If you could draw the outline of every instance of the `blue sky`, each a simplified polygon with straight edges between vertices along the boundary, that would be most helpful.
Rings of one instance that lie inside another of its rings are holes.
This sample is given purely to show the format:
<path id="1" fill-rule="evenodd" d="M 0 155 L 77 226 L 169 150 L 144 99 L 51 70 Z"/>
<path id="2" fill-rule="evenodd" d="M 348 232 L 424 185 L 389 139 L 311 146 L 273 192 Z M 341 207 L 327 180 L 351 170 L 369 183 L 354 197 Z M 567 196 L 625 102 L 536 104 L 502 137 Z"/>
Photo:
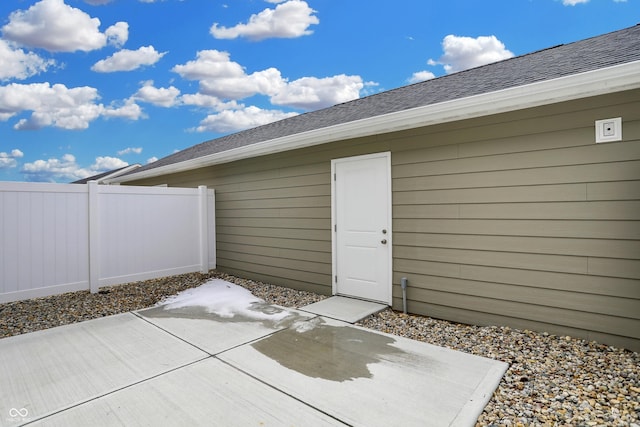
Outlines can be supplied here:
<path id="1" fill-rule="evenodd" d="M 207 140 L 283 118 L 491 62 L 633 26 L 640 22 L 640 0 L 451 0 L 443 1 L 409 0 L 383 1 L 285 0 L 1 0 L 0 5 L 0 181 L 35 181 L 68 182 L 132 163 L 146 163 Z"/>

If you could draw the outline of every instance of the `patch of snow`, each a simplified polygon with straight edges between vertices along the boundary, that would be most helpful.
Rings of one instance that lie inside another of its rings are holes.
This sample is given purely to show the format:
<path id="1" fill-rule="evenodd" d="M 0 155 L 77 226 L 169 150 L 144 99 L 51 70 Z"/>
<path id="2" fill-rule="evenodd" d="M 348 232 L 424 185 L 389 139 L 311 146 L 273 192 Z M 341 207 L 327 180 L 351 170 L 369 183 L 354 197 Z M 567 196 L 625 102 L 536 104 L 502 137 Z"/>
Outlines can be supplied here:
<path id="1" fill-rule="evenodd" d="M 203 307 L 209 312 L 225 318 L 231 318 L 237 315 L 257 320 L 266 320 L 279 321 L 289 316 L 291 313 L 285 310 L 280 310 L 270 306 L 263 306 L 259 311 L 255 305 L 264 304 L 264 300 L 260 299 L 244 288 L 221 279 L 213 279 L 195 288 L 189 289 L 167 298 L 159 303 L 165 310 L 196 306 Z"/>

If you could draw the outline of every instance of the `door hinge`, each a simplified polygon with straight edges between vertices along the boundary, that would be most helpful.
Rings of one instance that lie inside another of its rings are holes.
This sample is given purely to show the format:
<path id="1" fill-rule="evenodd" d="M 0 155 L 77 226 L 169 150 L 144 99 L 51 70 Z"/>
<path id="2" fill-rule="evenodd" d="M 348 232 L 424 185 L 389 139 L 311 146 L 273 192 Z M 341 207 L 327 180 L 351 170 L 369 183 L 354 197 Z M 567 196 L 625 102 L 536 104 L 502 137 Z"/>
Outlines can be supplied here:
<path id="1" fill-rule="evenodd" d="M 334 232 L 337 232 L 337 224 L 334 224 Z"/>
<path id="2" fill-rule="evenodd" d="M 337 274 L 334 278 L 336 284 L 338 281 Z"/>
<path id="3" fill-rule="evenodd" d="M 336 173 L 333 174 L 334 181 L 336 181 Z"/>

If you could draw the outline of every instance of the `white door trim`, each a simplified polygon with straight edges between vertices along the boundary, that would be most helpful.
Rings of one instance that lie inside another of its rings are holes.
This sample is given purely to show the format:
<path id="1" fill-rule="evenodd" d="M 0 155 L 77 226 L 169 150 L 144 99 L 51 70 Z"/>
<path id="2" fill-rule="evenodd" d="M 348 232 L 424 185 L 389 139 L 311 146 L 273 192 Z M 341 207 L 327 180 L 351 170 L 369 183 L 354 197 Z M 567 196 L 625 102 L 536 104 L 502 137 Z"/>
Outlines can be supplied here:
<path id="1" fill-rule="evenodd" d="M 391 166 L 391 151 L 371 154 L 335 159 L 331 159 L 331 219 L 332 253 L 332 294 L 334 295 L 338 293 L 337 280 L 337 243 L 336 220 L 337 216 L 336 191 L 336 164 L 341 162 L 363 160 L 378 158 L 385 158 L 387 163 L 387 198 L 388 202 L 387 211 L 388 225 L 386 238 L 388 247 L 388 280 L 386 301 L 380 301 L 392 305 L 393 258 L 392 254 L 393 242 L 392 217 L 392 189 Z"/>

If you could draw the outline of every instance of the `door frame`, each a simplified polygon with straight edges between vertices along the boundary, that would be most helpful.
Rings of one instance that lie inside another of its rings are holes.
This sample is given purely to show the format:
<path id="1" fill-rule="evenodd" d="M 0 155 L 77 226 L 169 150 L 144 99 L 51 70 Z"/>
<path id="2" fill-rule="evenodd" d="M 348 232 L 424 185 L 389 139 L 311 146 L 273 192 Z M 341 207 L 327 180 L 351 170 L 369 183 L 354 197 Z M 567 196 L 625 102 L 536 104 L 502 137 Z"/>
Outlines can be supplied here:
<path id="1" fill-rule="evenodd" d="M 331 230 L 332 252 L 332 275 L 331 279 L 332 285 L 332 295 L 336 295 L 338 290 L 337 277 L 337 267 L 338 263 L 337 246 L 337 230 L 336 223 L 337 213 L 336 164 L 349 161 L 367 160 L 375 158 L 385 158 L 387 170 L 387 196 L 388 204 L 387 208 L 388 226 L 387 230 L 388 258 L 387 297 L 385 302 L 391 306 L 392 302 L 393 274 L 393 235 L 392 224 L 393 220 L 392 213 L 392 185 L 391 162 L 391 151 L 362 155 L 339 158 L 331 160 Z"/>

